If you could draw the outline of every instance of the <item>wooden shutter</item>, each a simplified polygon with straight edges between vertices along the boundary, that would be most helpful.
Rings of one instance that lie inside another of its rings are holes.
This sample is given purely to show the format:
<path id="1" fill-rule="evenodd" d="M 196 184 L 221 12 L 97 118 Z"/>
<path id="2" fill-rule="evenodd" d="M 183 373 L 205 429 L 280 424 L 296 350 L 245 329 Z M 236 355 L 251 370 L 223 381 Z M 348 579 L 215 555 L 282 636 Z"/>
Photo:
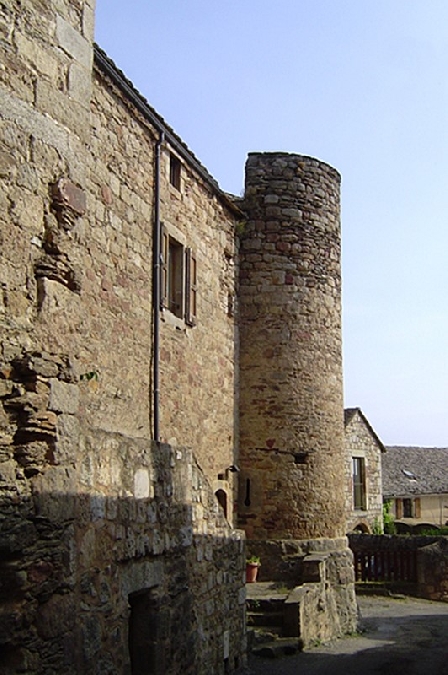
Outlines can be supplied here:
<path id="1" fill-rule="evenodd" d="M 168 305 L 168 277 L 169 255 L 169 237 L 162 222 L 161 225 L 161 239 L 160 262 L 160 283 L 161 287 L 160 302 L 160 308 L 165 309 Z"/>
<path id="2" fill-rule="evenodd" d="M 197 315 L 197 263 L 195 255 L 193 253 L 191 248 L 186 248 L 186 274 L 185 281 L 186 279 L 185 302 L 185 320 L 187 324 L 191 326 L 196 325 Z"/>
<path id="3" fill-rule="evenodd" d="M 397 498 L 395 501 L 395 506 L 396 518 L 400 520 L 403 516 L 403 503 L 402 499 Z"/>
<path id="4" fill-rule="evenodd" d="M 415 498 L 414 503 L 414 517 L 417 518 L 421 518 L 421 499 L 419 498 Z"/>

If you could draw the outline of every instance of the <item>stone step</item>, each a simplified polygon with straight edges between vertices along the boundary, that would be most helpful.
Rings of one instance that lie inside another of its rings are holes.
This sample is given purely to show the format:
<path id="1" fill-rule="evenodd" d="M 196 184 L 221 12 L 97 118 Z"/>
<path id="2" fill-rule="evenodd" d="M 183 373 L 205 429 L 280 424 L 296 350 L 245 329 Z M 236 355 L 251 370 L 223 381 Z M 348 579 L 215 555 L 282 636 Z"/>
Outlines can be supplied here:
<path id="1" fill-rule="evenodd" d="M 253 627 L 247 626 L 247 639 L 248 649 L 251 653 L 254 648 L 255 648 L 261 645 L 274 642 L 283 637 L 274 631 L 273 631 L 271 627 Z"/>
<path id="2" fill-rule="evenodd" d="M 281 607 L 282 608 L 287 597 L 287 594 L 272 598 L 246 598 L 246 606 L 249 611 L 261 611 L 265 612 L 276 611 L 281 611 Z"/>
<path id="3" fill-rule="evenodd" d="M 286 655 L 293 655 L 303 650 L 303 646 L 299 638 L 279 638 L 272 641 L 257 645 L 252 648 L 252 654 L 266 658 L 279 658 Z"/>
<path id="4" fill-rule="evenodd" d="M 281 628 L 283 625 L 283 612 L 274 612 L 248 611 L 246 615 L 247 624 L 253 626 L 277 626 Z"/>

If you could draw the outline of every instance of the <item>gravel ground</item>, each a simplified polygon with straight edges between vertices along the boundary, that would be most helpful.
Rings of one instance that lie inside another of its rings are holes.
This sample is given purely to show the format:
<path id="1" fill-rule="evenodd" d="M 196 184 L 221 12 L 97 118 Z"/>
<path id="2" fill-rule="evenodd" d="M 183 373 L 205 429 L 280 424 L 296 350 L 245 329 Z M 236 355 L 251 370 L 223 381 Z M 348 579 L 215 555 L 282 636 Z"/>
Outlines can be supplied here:
<path id="1" fill-rule="evenodd" d="M 408 598 L 396 599 L 385 597 L 362 597 L 358 599 L 360 614 L 360 635 L 340 639 L 295 655 L 272 659 L 251 656 L 249 662 L 250 671 L 255 675 L 437 675 L 448 675 L 448 604 Z"/>

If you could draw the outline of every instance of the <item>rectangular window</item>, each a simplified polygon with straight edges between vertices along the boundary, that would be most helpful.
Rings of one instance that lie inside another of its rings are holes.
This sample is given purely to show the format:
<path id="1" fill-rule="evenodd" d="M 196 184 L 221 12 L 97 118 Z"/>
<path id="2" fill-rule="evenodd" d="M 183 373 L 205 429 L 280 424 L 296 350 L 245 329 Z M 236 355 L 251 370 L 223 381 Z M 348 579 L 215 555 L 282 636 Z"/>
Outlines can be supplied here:
<path id="1" fill-rule="evenodd" d="M 353 457 L 353 494 L 354 508 L 358 510 L 366 510 L 366 499 L 365 476 L 365 460 L 361 457 Z"/>
<path id="2" fill-rule="evenodd" d="M 414 517 L 413 508 L 413 504 L 412 499 L 408 498 L 404 498 L 403 501 L 403 517 L 406 518 L 412 518 Z"/>
<path id="3" fill-rule="evenodd" d="M 174 154 L 170 153 L 170 182 L 176 189 L 180 191 L 181 187 L 181 162 Z"/>
<path id="4" fill-rule="evenodd" d="M 169 239 L 168 268 L 168 292 L 167 297 L 168 305 L 168 309 L 179 318 L 183 318 L 183 297 L 184 261 L 184 250 L 181 244 L 180 244 L 171 237 Z"/>
<path id="5" fill-rule="evenodd" d="M 192 326 L 196 325 L 197 309 L 197 264 L 195 256 L 190 248 L 186 248 L 170 234 L 162 224 L 161 241 L 161 309 L 167 309 L 177 317 L 184 320 L 188 325 Z"/>

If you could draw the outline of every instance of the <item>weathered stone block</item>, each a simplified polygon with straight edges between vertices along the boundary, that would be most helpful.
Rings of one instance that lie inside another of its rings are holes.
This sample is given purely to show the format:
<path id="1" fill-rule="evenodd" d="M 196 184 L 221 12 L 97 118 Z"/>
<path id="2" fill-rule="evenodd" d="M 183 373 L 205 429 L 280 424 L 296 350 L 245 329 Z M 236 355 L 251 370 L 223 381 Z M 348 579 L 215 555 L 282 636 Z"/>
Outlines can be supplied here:
<path id="1" fill-rule="evenodd" d="M 66 594 L 64 595 L 53 595 L 46 603 L 39 607 L 36 623 L 38 634 L 45 639 L 51 639 L 69 631 L 73 628 L 75 623 L 74 602 L 73 596 Z"/>
<path id="2" fill-rule="evenodd" d="M 46 80 L 42 79 L 37 81 L 36 88 L 36 108 L 47 116 L 57 121 L 78 135 L 83 141 L 87 141 L 89 132 L 88 119 L 88 110 L 86 106 L 80 104 L 77 100 L 71 99 L 67 93 L 53 88 Z"/>
<path id="3" fill-rule="evenodd" d="M 61 16 L 57 16 L 56 27 L 56 36 L 59 44 L 66 53 L 89 69 L 92 63 L 92 55 L 93 55 L 91 43 L 86 39 Z"/>
<path id="4" fill-rule="evenodd" d="M 150 482 L 149 471 L 146 469 L 138 469 L 134 475 L 134 495 L 136 499 L 142 499 L 150 497 Z"/>
<path id="5" fill-rule="evenodd" d="M 61 413 L 74 414 L 78 411 L 79 403 L 79 390 L 78 385 L 63 382 L 53 378 L 50 381 L 50 392 L 49 409 L 53 411 Z"/>
<path id="6" fill-rule="evenodd" d="M 57 416 L 57 441 L 55 445 L 55 459 L 57 463 L 69 462 L 73 463 L 73 458 L 77 456 L 79 451 L 80 433 L 80 426 L 78 418 L 73 415 L 63 413 Z"/>

